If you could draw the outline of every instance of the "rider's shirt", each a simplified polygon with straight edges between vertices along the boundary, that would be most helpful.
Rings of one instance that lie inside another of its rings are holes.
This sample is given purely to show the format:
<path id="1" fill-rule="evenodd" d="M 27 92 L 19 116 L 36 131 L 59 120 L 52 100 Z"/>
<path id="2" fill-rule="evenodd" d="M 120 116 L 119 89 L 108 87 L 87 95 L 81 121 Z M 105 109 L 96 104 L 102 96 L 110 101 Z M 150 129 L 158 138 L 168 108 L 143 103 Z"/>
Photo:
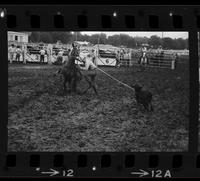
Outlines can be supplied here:
<path id="1" fill-rule="evenodd" d="M 142 52 L 147 52 L 147 48 L 145 47 L 143 47 L 142 50 Z"/>
<path id="2" fill-rule="evenodd" d="M 141 52 L 142 50 L 142 57 L 145 57 L 147 52 L 147 48 L 146 47 L 142 47 Z"/>
<path id="3" fill-rule="evenodd" d="M 142 53 L 145 54 L 146 54 L 147 50 L 147 47 L 143 47 L 142 49 Z"/>

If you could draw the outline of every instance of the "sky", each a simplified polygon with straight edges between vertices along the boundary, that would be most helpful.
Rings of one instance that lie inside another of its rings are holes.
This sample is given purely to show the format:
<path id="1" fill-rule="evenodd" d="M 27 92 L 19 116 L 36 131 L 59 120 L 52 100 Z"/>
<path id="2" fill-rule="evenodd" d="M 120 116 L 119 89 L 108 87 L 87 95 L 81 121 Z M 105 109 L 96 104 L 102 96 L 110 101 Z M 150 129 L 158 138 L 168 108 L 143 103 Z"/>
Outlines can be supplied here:
<path id="1" fill-rule="evenodd" d="M 149 32 L 151 31 L 147 32 L 140 32 L 142 31 L 134 32 L 126 32 L 128 31 L 120 32 L 116 32 L 112 31 L 106 32 L 90 31 L 86 31 L 88 32 L 81 32 L 81 34 L 85 34 L 90 35 L 100 33 L 104 33 L 108 36 L 113 36 L 111 35 L 119 34 L 121 33 L 126 34 L 133 37 L 140 36 L 138 37 L 143 37 L 145 36 L 149 38 L 150 37 L 153 35 L 158 35 L 156 36 L 162 37 L 162 32 Z M 163 37 L 169 37 L 173 39 L 177 38 L 181 38 L 185 39 L 188 38 L 188 32 L 179 32 L 173 31 L 175 32 L 163 32 Z"/>

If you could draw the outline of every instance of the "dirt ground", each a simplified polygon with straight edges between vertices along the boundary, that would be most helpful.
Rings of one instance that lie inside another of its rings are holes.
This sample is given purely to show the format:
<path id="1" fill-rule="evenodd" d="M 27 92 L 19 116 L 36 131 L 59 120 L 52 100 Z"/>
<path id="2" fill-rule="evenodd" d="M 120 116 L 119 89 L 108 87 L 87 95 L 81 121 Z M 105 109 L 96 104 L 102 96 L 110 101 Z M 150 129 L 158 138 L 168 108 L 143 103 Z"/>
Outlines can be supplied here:
<path id="1" fill-rule="evenodd" d="M 53 74 L 58 68 L 57 66 L 43 65 L 9 65 L 8 96 L 9 100 L 8 113 L 8 151 L 50 151 L 54 152 L 69 151 L 129 151 L 133 152 L 154 151 L 188 151 L 188 145 L 189 102 L 189 70 L 187 64 L 179 65 L 177 70 L 169 70 L 165 69 L 151 68 L 143 72 L 139 72 L 137 68 L 122 68 L 118 69 L 105 67 L 102 69 L 113 76 L 126 83 L 132 85 L 137 82 L 153 93 L 153 100 L 154 112 L 150 113 L 137 106 L 134 96 L 134 92 L 119 84 L 102 73 L 98 71 L 97 80 L 99 96 L 96 96 L 91 89 L 86 95 L 67 94 L 63 94 L 62 89 L 62 83 L 59 76 L 54 77 Z M 87 86 L 86 82 L 82 81 L 78 86 L 79 90 L 84 90 Z"/>

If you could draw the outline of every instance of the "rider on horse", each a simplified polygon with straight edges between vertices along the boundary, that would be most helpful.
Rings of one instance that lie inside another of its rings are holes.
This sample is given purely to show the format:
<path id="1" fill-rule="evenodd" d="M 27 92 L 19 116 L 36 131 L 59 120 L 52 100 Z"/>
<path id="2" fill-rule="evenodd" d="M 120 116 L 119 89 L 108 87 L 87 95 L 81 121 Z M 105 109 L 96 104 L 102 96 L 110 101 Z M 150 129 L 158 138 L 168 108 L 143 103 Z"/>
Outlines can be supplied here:
<path id="1" fill-rule="evenodd" d="M 64 86 L 65 88 L 65 82 L 67 82 L 67 81 L 71 84 L 72 82 L 72 87 L 74 92 L 76 92 L 77 83 L 78 79 L 78 77 L 82 77 L 77 75 L 81 73 L 78 66 L 75 63 L 75 59 L 76 61 L 79 57 L 79 51 L 77 47 L 78 46 L 74 44 L 76 43 L 72 43 L 72 48 L 73 48 L 69 55 L 69 60 L 65 63 L 61 69 L 59 69 L 58 73 L 60 73 L 65 76 Z"/>
<path id="2" fill-rule="evenodd" d="M 147 51 L 147 46 L 143 45 L 142 48 L 142 53 L 141 62 L 140 63 L 144 65 L 147 64 L 147 55 L 146 57 Z"/>
<path id="3" fill-rule="evenodd" d="M 140 64 L 140 68 L 141 70 L 145 70 L 146 65 L 149 64 L 148 58 L 147 55 L 147 50 L 148 52 L 147 47 L 149 45 L 143 44 L 141 49 L 142 53 L 142 54 L 138 62 Z"/>

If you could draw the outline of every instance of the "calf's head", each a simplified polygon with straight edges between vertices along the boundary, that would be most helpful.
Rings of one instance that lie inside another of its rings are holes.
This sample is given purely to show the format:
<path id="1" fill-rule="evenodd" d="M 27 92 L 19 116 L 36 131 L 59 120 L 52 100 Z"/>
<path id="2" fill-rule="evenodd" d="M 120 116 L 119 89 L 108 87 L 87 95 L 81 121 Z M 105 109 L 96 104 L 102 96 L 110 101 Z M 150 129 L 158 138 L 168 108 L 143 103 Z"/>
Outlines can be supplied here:
<path id="1" fill-rule="evenodd" d="M 132 88 L 134 88 L 136 92 L 140 92 L 142 88 L 140 85 L 136 84 L 132 86 L 134 87 Z"/>

